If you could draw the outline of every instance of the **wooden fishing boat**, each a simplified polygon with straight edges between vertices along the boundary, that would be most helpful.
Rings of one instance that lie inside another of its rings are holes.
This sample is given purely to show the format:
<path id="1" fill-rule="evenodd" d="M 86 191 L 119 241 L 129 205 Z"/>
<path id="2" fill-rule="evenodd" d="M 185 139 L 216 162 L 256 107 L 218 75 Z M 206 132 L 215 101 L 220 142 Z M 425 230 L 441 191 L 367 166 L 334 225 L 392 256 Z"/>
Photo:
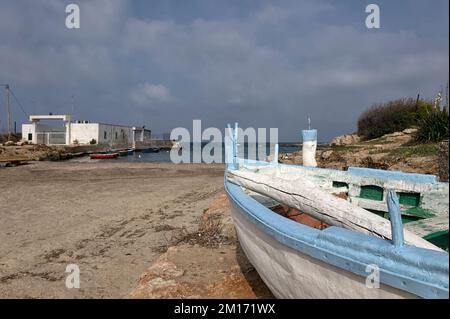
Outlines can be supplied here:
<path id="1" fill-rule="evenodd" d="M 157 147 L 152 147 L 150 148 L 146 149 L 145 148 L 144 153 L 156 153 L 160 152 L 161 149 Z"/>
<path id="2" fill-rule="evenodd" d="M 171 148 L 174 149 L 182 149 L 182 145 L 181 143 L 177 141 L 173 141 L 173 144 Z"/>
<path id="3" fill-rule="evenodd" d="M 119 155 L 119 153 L 94 153 L 96 154 L 91 154 L 90 157 L 92 159 L 114 159 L 118 157 Z"/>
<path id="4" fill-rule="evenodd" d="M 136 152 L 149 153 L 156 153 L 160 152 L 161 149 L 157 147 L 151 147 L 149 148 L 145 148 L 135 149 Z"/>
<path id="5" fill-rule="evenodd" d="M 120 157 L 124 156 L 128 156 L 128 150 L 122 150 L 118 152 Z"/>
<path id="6" fill-rule="evenodd" d="M 359 168 L 350 168 L 344 171 L 278 164 L 277 153 L 273 162 L 267 162 L 241 159 L 237 155 L 237 130 L 226 139 L 226 158 L 225 189 L 232 205 L 232 215 L 239 241 L 246 255 L 274 295 L 281 298 L 449 298 L 448 214 L 449 210 L 449 184 L 439 182 L 435 176 Z"/>

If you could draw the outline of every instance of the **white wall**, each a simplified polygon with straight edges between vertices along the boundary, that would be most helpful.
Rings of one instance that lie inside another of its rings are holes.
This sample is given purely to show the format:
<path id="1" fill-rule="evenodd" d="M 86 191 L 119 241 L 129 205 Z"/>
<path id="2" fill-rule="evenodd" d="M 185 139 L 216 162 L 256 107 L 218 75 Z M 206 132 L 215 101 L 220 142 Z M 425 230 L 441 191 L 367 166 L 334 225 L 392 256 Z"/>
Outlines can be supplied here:
<path id="1" fill-rule="evenodd" d="M 34 145 L 36 142 L 35 125 L 33 124 L 22 124 L 22 140 L 30 141 L 28 139 L 28 134 L 31 133 L 32 135 L 32 139 L 31 141 Z"/>
<path id="2" fill-rule="evenodd" d="M 34 144 L 45 143 L 50 144 L 54 143 L 55 144 L 65 144 L 65 127 L 56 125 L 48 125 L 42 124 L 35 122 L 37 123 L 23 124 L 22 127 L 22 139 L 28 141 L 28 134 L 30 133 L 32 134 L 32 138 L 31 142 Z"/>
<path id="3" fill-rule="evenodd" d="M 74 141 L 77 140 L 79 144 L 89 144 L 94 138 L 98 144 L 99 142 L 99 123 L 70 123 L 70 137 L 70 144 L 74 144 Z"/>
<path id="4" fill-rule="evenodd" d="M 36 123 L 22 124 L 22 137 L 24 140 L 28 140 L 28 134 L 32 133 L 32 143 L 36 144 L 41 140 L 38 140 L 38 134 L 44 132 L 61 133 L 65 133 L 66 137 L 66 143 L 73 144 L 76 139 L 79 144 L 89 144 L 94 138 L 97 144 L 101 144 L 108 145 L 112 147 L 132 147 L 133 137 L 133 131 L 131 127 L 116 125 L 93 123 L 66 123 L 71 128 L 66 130 L 65 126 L 52 126 Z"/>
<path id="5" fill-rule="evenodd" d="M 116 125 L 103 124 L 99 124 L 99 135 L 98 140 L 100 144 L 107 144 L 116 147 L 131 147 L 133 140 L 133 132 L 131 127 Z"/>

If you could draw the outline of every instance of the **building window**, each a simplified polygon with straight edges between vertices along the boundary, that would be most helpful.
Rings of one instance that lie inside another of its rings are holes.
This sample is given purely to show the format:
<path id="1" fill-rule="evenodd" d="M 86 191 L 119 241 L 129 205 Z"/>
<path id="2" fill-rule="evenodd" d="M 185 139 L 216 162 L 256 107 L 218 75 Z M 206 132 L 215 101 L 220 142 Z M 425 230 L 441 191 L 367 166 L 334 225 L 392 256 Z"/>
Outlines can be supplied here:
<path id="1" fill-rule="evenodd" d="M 32 133 L 28 133 L 28 141 L 32 141 Z"/>
<path id="2" fill-rule="evenodd" d="M 115 132 L 115 138 L 117 141 L 118 136 L 117 132 Z"/>
<path id="3" fill-rule="evenodd" d="M 107 137 L 107 133 L 108 132 L 104 131 L 104 138 L 106 141 Z"/>

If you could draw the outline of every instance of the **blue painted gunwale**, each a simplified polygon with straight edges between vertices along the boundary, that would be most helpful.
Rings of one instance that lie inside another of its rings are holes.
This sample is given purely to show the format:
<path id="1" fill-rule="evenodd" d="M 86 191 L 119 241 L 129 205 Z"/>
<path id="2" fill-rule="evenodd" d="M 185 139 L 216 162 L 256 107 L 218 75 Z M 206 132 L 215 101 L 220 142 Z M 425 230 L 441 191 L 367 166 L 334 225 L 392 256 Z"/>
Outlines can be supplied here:
<path id="1" fill-rule="evenodd" d="M 450 184 L 447 182 L 439 182 L 436 176 L 430 174 L 408 173 L 403 172 L 399 171 L 391 171 L 376 169 L 356 167 L 348 167 L 348 171 L 338 171 L 342 173 L 345 173 L 349 176 L 367 177 L 371 177 L 376 178 L 381 181 L 394 180 L 407 182 L 411 183 L 422 184 Z M 283 166 L 296 167 L 307 170 L 322 172 L 324 173 L 336 171 L 336 170 L 324 168 L 316 167 L 309 167 L 298 165 L 290 165 L 279 163 L 278 162 L 277 166 Z M 255 166 L 270 166 L 271 163 L 260 161 L 248 159 L 243 159 L 239 158 L 238 162 Z"/>
<path id="2" fill-rule="evenodd" d="M 439 182 L 436 176 L 428 174 L 406 173 L 399 171 L 390 171 L 377 169 L 354 167 L 349 167 L 347 172 L 353 175 L 360 176 L 369 177 L 373 177 L 384 180 L 388 179 L 393 180 L 397 180 L 409 182 L 414 183 L 426 183 L 435 184 Z"/>
<path id="3" fill-rule="evenodd" d="M 279 242 L 301 253 L 342 269 L 364 277 L 368 275 L 365 271 L 368 264 L 377 264 L 380 270 L 380 282 L 425 298 L 449 298 L 449 253 L 429 250 L 406 245 L 399 247 L 395 247 L 390 240 L 385 240 L 346 229 L 335 227 L 330 227 L 322 231 L 300 224 L 276 214 L 243 192 L 240 187 L 227 181 L 225 176 L 225 189 L 232 203 L 236 210 L 261 230 Z M 264 162 L 250 161 L 255 165 L 265 166 L 269 164 Z"/>

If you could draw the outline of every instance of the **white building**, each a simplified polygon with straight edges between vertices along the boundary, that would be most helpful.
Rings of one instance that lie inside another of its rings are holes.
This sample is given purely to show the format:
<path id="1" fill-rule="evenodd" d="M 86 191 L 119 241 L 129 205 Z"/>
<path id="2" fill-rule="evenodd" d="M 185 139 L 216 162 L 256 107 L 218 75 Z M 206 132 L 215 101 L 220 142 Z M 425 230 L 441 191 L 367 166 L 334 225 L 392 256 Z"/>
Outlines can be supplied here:
<path id="1" fill-rule="evenodd" d="M 80 121 L 72 122 L 70 115 L 33 115 L 29 117 L 31 123 L 22 125 L 22 139 L 34 144 L 61 145 L 79 145 L 94 144 L 107 145 L 111 147 L 136 147 L 136 143 L 140 144 L 151 141 L 151 131 L 142 127 L 133 127 L 100 123 L 91 123 L 87 121 Z M 63 121 L 58 125 L 54 125 L 42 124 L 41 121 Z"/>

